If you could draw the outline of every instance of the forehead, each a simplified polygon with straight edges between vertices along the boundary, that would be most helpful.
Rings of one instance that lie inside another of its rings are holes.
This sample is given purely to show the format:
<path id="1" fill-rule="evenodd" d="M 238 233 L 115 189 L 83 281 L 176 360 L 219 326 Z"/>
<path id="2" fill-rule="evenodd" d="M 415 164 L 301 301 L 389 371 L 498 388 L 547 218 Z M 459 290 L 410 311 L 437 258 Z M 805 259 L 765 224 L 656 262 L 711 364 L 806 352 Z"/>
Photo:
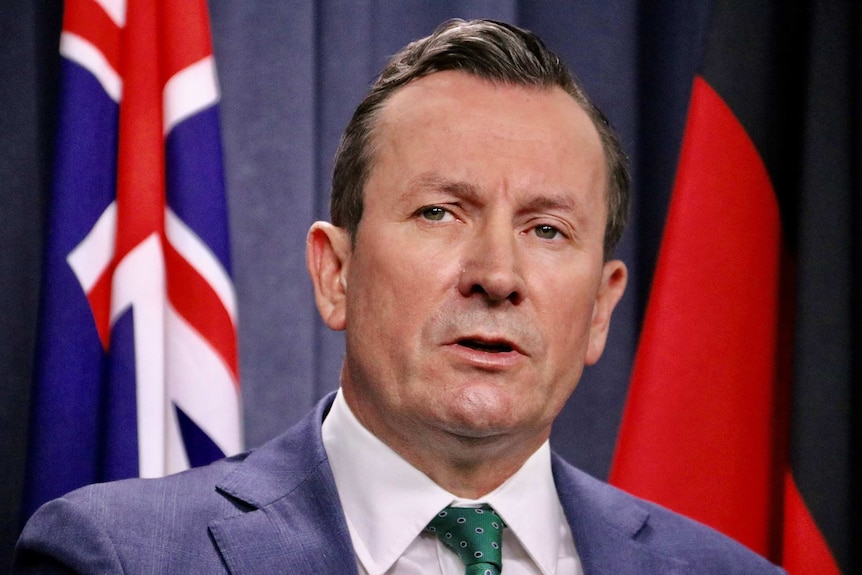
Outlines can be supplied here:
<path id="1" fill-rule="evenodd" d="M 576 101 L 561 88 L 514 85 L 494 82 L 457 71 L 447 71 L 432 74 L 414 81 L 397 90 L 383 106 L 374 130 L 374 156 L 370 177 L 387 168 L 396 167 L 401 177 L 407 179 L 422 173 L 437 173 L 456 180 L 472 181 L 480 170 L 483 177 L 497 176 L 509 185 L 530 187 L 546 185 L 575 191 L 597 188 L 604 198 L 606 168 L 600 137 L 591 119 Z M 475 182 L 480 186 L 490 182 Z"/>

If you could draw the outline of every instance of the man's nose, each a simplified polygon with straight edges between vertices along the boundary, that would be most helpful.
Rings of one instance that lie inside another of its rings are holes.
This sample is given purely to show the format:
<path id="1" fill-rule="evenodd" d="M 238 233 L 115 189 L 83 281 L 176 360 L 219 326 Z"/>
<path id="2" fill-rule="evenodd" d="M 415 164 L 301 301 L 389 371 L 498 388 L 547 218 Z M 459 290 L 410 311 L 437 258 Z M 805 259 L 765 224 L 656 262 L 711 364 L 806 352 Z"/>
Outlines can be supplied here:
<path id="1" fill-rule="evenodd" d="M 511 226 L 489 223 L 475 230 L 464 247 L 461 273 L 459 280 L 459 291 L 464 297 L 480 296 L 494 303 L 508 301 L 518 304 L 525 296 L 525 285 L 523 273 L 523 256 L 520 252 L 515 231 Z"/>

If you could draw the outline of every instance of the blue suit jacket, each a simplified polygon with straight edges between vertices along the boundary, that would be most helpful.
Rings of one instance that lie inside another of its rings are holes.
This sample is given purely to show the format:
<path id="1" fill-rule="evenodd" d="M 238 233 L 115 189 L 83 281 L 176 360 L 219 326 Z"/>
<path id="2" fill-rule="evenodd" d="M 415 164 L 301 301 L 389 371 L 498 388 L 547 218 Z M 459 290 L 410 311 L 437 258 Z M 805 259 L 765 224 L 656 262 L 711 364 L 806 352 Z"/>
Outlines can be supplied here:
<path id="1" fill-rule="evenodd" d="M 88 486 L 45 505 L 32 517 L 22 533 L 16 551 L 13 573 L 125 573 L 342 574 L 357 573 L 354 552 L 320 434 L 320 425 L 331 402 L 331 395 L 294 428 L 253 452 L 162 479 L 126 481 Z M 555 455 L 552 470 L 586 575 L 705 574 L 777 574 L 783 572 L 748 550 L 708 528 L 626 494 L 579 471 Z"/>

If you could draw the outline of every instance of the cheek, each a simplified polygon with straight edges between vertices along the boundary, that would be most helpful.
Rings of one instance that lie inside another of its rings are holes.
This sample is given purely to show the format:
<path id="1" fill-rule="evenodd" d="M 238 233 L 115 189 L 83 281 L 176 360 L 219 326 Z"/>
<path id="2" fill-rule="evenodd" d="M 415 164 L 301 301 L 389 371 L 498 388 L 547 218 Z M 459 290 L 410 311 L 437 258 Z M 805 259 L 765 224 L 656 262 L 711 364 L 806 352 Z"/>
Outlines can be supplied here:
<path id="1" fill-rule="evenodd" d="M 348 332 L 353 331 L 357 337 L 370 338 L 389 347 L 403 346 L 415 338 L 423 317 L 436 308 L 435 295 L 439 290 L 434 287 L 441 282 L 434 274 L 434 262 L 413 251 L 390 245 L 376 245 L 366 252 L 369 256 L 355 258 L 351 266 L 351 276 L 348 283 Z M 388 353 L 397 353 L 396 349 Z"/>
<path id="2" fill-rule="evenodd" d="M 560 371 L 566 372 L 572 367 L 582 363 L 586 353 L 594 307 L 594 297 L 591 289 L 592 279 L 579 276 L 558 284 L 557 289 L 547 291 L 538 319 L 541 323 L 550 358 Z M 575 286 L 586 286 L 579 289 Z"/>

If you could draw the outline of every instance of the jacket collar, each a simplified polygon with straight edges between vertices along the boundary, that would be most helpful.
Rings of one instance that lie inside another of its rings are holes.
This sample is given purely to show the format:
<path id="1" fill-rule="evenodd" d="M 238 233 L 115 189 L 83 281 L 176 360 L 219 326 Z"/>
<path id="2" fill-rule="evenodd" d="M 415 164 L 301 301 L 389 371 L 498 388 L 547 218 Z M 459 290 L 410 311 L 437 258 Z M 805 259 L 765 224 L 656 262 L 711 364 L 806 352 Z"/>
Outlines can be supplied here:
<path id="1" fill-rule="evenodd" d="M 320 435 L 320 426 L 334 398 L 330 395 L 318 404 L 314 411 L 287 432 L 256 450 L 217 486 L 217 490 L 232 501 L 240 513 L 211 522 L 209 529 L 229 571 L 233 573 L 355 573 L 357 568 L 348 530 Z"/>
<path id="2" fill-rule="evenodd" d="M 639 575 L 645 573 L 660 573 L 664 575 L 682 575 L 690 573 L 687 562 L 655 550 L 642 541 L 649 535 L 649 509 L 630 496 L 574 468 L 558 456 L 554 454 L 552 466 L 559 497 L 568 520 L 585 575 L 612 573 L 616 575 Z"/>

